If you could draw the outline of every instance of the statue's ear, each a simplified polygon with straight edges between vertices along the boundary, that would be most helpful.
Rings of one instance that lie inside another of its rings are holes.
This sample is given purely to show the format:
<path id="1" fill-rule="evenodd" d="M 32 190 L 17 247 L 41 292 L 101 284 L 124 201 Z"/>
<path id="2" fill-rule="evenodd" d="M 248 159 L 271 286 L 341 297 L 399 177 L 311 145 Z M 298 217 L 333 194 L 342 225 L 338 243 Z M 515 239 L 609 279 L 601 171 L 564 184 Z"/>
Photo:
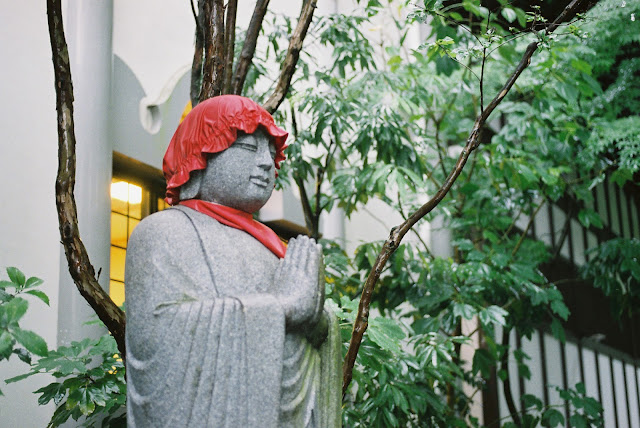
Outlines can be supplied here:
<path id="1" fill-rule="evenodd" d="M 197 170 L 191 172 L 189 181 L 180 187 L 180 192 L 179 196 L 180 200 L 184 200 L 197 198 L 200 192 L 201 183 L 204 170 Z"/>

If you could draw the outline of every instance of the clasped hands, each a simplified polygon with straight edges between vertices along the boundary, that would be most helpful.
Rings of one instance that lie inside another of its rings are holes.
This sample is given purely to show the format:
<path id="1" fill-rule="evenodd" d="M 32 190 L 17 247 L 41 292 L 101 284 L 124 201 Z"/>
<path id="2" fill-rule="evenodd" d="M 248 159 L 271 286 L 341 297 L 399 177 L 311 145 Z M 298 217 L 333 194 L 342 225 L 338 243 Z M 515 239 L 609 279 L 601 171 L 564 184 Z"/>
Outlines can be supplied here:
<path id="1" fill-rule="evenodd" d="M 324 301 L 324 271 L 321 246 L 309 237 L 301 235 L 296 238 L 292 238 L 289 242 L 285 257 L 281 260 L 274 277 L 275 287 L 278 291 L 278 299 L 284 310 L 288 329 L 304 331 L 307 335 L 312 331 L 317 335 L 317 327 L 321 318 Z"/>

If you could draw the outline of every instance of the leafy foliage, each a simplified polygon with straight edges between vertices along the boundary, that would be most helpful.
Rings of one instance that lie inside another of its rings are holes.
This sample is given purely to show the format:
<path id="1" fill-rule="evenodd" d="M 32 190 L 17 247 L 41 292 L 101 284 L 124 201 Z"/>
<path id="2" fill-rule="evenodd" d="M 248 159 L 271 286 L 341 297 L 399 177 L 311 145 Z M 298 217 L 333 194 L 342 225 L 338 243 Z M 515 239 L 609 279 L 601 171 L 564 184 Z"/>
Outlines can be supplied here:
<path id="1" fill-rule="evenodd" d="M 35 333 L 21 328 L 19 324 L 28 309 L 29 301 L 19 295 L 32 295 L 49 305 L 49 299 L 42 291 L 35 289 L 44 282 L 40 278 L 34 277 L 27 278 L 22 271 L 15 267 L 8 267 L 6 271 L 9 279 L 0 281 L 0 361 L 7 360 L 14 355 L 27 364 L 31 364 L 33 356 L 46 356 L 48 352 L 47 343 Z"/>
<path id="2" fill-rule="evenodd" d="M 92 427 L 97 426 L 114 428 L 126 426 L 124 411 L 126 396 L 125 374 L 123 362 L 119 357 L 116 343 L 112 336 L 107 334 L 97 340 L 85 339 L 80 342 L 72 342 L 70 346 L 62 346 L 55 350 L 48 350 L 45 340 L 32 331 L 21 329 L 18 324 L 28 310 L 28 301 L 18 295 L 29 294 L 49 304 L 48 296 L 36 288 L 44 282 L 36 277 L 27 278 L 20 270 L 11 266 L 7 270 L 9 281 L 0 281 L 0 361 L 7 359 L 13 354 L 29 365 L 31 369 L 28 373 L 4 380 L 8 383 L 13 383 L 34 375 L 44 373 L 50 374 L 58 380 L 39 389 L 34 393 L 39 394 L 38 403 L 43 406 L 53 400 L 57 407 L 48 425 L 50 427 L 60 426 L 71 417 L 76 421 L 85 416 L 83 426 Z M 33 361 L 34 355 L 40 357 L 37 361 Z M 7 289 L 15 289 L 10 294 Z"/>
<path id="3" fill-rule="evenodd" d="M 32 365 L 29 373 L 6 380 L 7 383 L 15 382 L 30 376 L 43 373 L 49 373 L 58 380 L 37 390 L 39 404 L 44 405 L 53 401 L 57 407 L 48 426 L 57 428 L 71 418 L 76 421 L 84 416 L 83 426 L 90 427 L 100 426 L 113 428 L 126 426 L 126 416 L 124 412 L 126 404 L 126 390 L 124 364 L 119 357 L 115 340 L 108 334 L 98 339 L 85 339 L 79 342 L 73 342 L 68 346 L 63 346 L 51 351 Z"/>
<path id="4" fill-rule="evenodd" d="M 583 276 L 593 281 L 594 286 L 601 289 L 606 296 L 610 297 L 611 307 L 613 313 L 617 319 L 632 315 L 640 305 L 640 240 L 619 238 L 607 241 L 589 251 L 591 258 L 582 270 Z"/>
<path id="5" fill-rule="evenodd" d="M 610 97 L 611 83 L 603 78 L 604 68 L 592 66 L 594 55 L 625 67 L 616 57 L 621 49 L 608 49 L 599 34 L 627 19 L 635 4 L 623 11 L 613 2 L 600 2 L 608 12 L 598 19 L 599 9 L 583 22 L 568 22 L 552 37 L 530 29 L 542 29 L 547 21 L 535 7 L 526 12 L 505 1 L 495 11 L 471 0 L 459 4 L 478 24 L 468 28 L 458 9 L 444 7 L 441 1 L 425 1 L 423 9 L 392 9 L 378 2 L 362 9 L 361 17 L 390 16 L 395 36 L 382 30 L 377 45 L 361 43 L 349 61 L 343 56 L 368 20 L 332 17 L 318 24 L 319 40 L 337 52 L 327 67 L 303 68 L 288 100 L 292 113 L 287 116 L 296 139 L 287 151 L 291 161 L 278 179 L 281 186 L 296 185 L 302 195 L 308 230 L 317 235 L 320 214 L 340 207 L 348 217 L 378 198 L 404 219 L 441 186 L 452 167 L 476 116 L 502 85 L 527 44 L 536 39 L 542 47 L 499 109 L 496 120 L 484 130 L 482 145 L 440 206 L 437 214 L 454 237 L 451 255 L 436 254 L 420 236 L 400 246 L 389 261 L 374 294 L 368 332 L 361 346 L 344 410 L 344 426 L 471 426 L 479 424 L 468 414 L 473 394 L 460 387 L 464 384 L 479 392 L 494 369 L 509 383 L 503 360 L 515 357 L 521 377 L 531 377 L 527 355 L 504 339 L 504 332 L 514 331 L 528 339 L 536 329 L 548 325 L 556 338 L 564 341 L 563 323 L 571 315 L 558 289 L 544 275 L 539 266 L 558 254 L 562 241 L 551 247 L 530 237 L 534 215 L 562 197 L 577 201 L 581 211 L 574 213 L 585 227 L 604 227 L 594 208 L 591 189 L 609 173 L 622 184 L 632 180 L 637 167 L 636 117 L 621 112 L 636 108 L 630 103 Z M 334 241 L 324 240 L 329 295 L 335 302 L 348 338 L 358 293 L 381 248 L 381 242 L 366 242 L 349 255 Z M 414 52 L 402 47 L 412 20 L 430 20 L 430 41 Z M 521 418 L 528 426 L 564 424 L 564 415 L 554 409 L 532 406 Z M 590 407 L 587 417 L 574 405 L 570 423 L 600 425 L 598 406 Z M 470 361 L 462 361 L 461 350 L 474 334 L 482 335 L 483 346 L 474 350 Z M 578 387 L 564 392 L 564 400 L 587 399 Z M 626 85 L 638 78 L 630 73 Z M 462 331 L 470 322 L 474 331 Z"/>

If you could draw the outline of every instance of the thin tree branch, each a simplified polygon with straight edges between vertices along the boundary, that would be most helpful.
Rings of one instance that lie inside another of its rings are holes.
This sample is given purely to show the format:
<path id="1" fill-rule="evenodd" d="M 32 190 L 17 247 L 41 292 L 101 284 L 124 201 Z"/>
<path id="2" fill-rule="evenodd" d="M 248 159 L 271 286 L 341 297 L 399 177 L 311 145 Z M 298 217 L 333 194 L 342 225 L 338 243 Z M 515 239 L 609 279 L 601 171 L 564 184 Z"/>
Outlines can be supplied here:
<path id="1" fill-rule="evenodd" d="M 237 0 L 229 0 L 227 7 L 227 12 L 225 24 L 225 55 L 224 78 L 224 83 L 222 93 L 227 94 L 232 93 L 232 82 L 235 42 L 235 38 L 237 7 Z"/>
<path id="2" fill-rule="evenodd" d="M 434 257 L 430 249 L 418 232 L 418 231 L 412 228 L 411 230 L 417 238 L 422 245 L 424 249 L 424 250 L 431 259 L 435 258 Z M 401 197 L 399 191 L 397 196 L 399 208 L 399 212 L 404 221 L 406 221 L 407 217 L 402 206 Z"/>
<path id="3" fill-rule="evenodd" d="M 190 0 L 190 4 L 192 12 L 196 25 L 197 26 L 199 25 L 198 20 L 198 15 L 196 11 L 195 5 L 193 0 Z"/>
<path id="4" fill-rule="evenodd" d="M 95 270 L 91 263 L 85 247 L 80 238 L 74 192 L 76 163 L 75 152 L 76 141 L 74 128 L 73 107 L 73 90 L 68 50 L 64 33 L 60 0 L 47 0 L 47 14 L 55 81 L 58 143 L 58 169 L 56 181 L 56 201 L 61 239 L 69 267 L 69 271 L 79 291 L 111 333 L 116 341 L 121 356 L 124 360 L 126 356 L 125 341 L 125 315 L 102 288 L 95 277 Z"/>
<path id="5" fill-rule="evenodd" d="M 481 66 L 481 70 L 479 86 L 480 92 L 480 108 L 481 114 L 484 110 L 484 74 L 486 59 L 487 59 L 486 52 L 486 47 L 483 47 L 483 54 Z"/>
<path id="6" fill-rule="evenodd" d="M 258 38 L 264 17 L 266 13 L 269 2 L 269 0 L 257 0 L 252 17 L 247 30 L 245 40 L 235 69 L 233 73 L 232 82 L 232 93 L 241 95 L 248 71 L 254 56 Z"/>
<path id="7" fill-rule="evenodd" d="M 324 207 L 320 205 L 321 193 L 321 189 L 325 176 L 325 174 L 334 155 L 337 145 L 335 140 L 331 139 L 329 144 L 327 147 L 327 153 L 324 164 L 316 170 L 315 197 L 315 206 L 313 218 L 314 222 L 314 236 L 311 236 L 315 239 L 319 239 L 319 222 L 320 216 Z"/>
<path id="8" fill-rule="evenodd" d="M 509 235 L 515 226 L 516 223 L 522 214 L 525 208 L 524 204 L 523 206 L 521 206 L 517 213 L 513 218 L 511 223 L 498 242 L 500 243 L 506 239 Z"/>
<path id="9" fill-rule="evenodd" d="M 508 409 L 515 425 L 518 427 L 522 426 L 519 412 L 515 406 L 510 383 L 508 362 L 510 334 L 511 330 L 509 327 L 502 330 L 502 344 L 505 349 L 501 359 L 501 370 L 507 375 L 503 381 L 503 391 Z"/>
<path id="10" fill-rule="evenodd" d="M 304 180 L 296 173 L 292 175 L 299 190 L 301 203 L 306 226 L 309 235 L 312 235 L 314 227 L 313 214 L 308 195 L 304 184 Z M 298 129 L 294 106 L 291 104 L 290 114 L 291 112 L 292 130 L 292 134 L 296 140 L 298 137 Z"/>
<path id="11" fill-rule="evenodd" d="M 204 33 L 204 47 L 205 53 L 202 84 L 199 96 L 199 102 L 220 95 L 222 91 L 224 74 L 224 4 L 223 0 L 206 0 L 201 3 L 204 7 L 200 10 L 202 26 Z"/>
<path id="12" fill-rule="evenodd" d="M 556 244 L 555 248 L 552 249 L 553 253 L 553 259 L 557 258 L 561 251 L 565 241 L 567 238 L 569 233 L 571 222 L 573 215 L 573 208 L 572 206 L 566 214 L 565 222 L 563 226 L 562 231 L 560 238 Z"/>
<path id="13" fill-rule="evenodd" d="M 192 0 L 190 2 L 195 22 L 195 39 L 194 54 L 192 62 L 190 90 L 190 97 L 193 108 L 198 104 L 202 80 L 202 71 L 204 55 L 204 35 L 201 15 L 196 14 L 195 6 Z M 202 11 L 204 0 L 199 0 L 199 9 Z"/>
<path id="14" fill-rule="evenodd" d="M 481 67 L 480 81 L 479 85 L 480 93 L 480 106 L 481 114 L 484 109 L 484 75 L 485 65 L 487 57 L 487 48 L 483 43 L 483 53 Z M 485 29 L 485 33 L 488 33 L 488 27 L 490 23 L 491 16 L 491 12 L 489 9 L 487 20 L 487 24 Z"/>
<path id="15" fill-rule="evenodd" d="M 515 256 L 524 241 L 525 238 L 533 224 L 538 213 L 542 207 L 546 203 L 546 199 L 543 199 L 542 201 L 536 208 L 532 214 L 529 221 L 514 248 L 511 254 L 511 257 Z"/>
<path id="16" fill-rule="evenodd" d="M 477 118 L 464 147 L 454 167 L 445 181 L 432 198 L 415 212 L 404 222 L 390 231 L 389 237 L 383 246 L 364 284 L 357 315 L 354 324 L 348 350 L 343 363 L 343 396 L 351 382 L 353 368 L 362 339 L 368 325 L 369 309 L 374 288 L 388 260 L 398 247 L 406 233 L 422 218 L 433 210 L 447 194 L 462 171 L 470 155 L 478 146 L 480 133 L 489 116 L 502 101 L 521 74 L 529 66 L 532 57 L 538 47 L 538 42 L 532 42 L 527 47 L 521 60 L 503 87 Z M 576 10 L 578 5 L 586 0 L 574 0 L 548 28 L 548 32 L 553 31 L 568 14 Z"/>
<path id="17" fill-rule="evenodd" d="M 313 232 L 315 236 L 311 236 L 315 239 L 318 239 L 319 229 L 319 220 L 321 213 L 320 201 L 321 197 L 321 188 L 324 177 L 325 170 L 324 167 L 318 167 L 316 171 L 315 192 L 315 204 L 313 217 L 314 223 L 314 228 Z"/>
<path id="18" fill-rule="evenodd" d="M 298 187 L 306 226 L 310 235 L 313 235 L 314 225 L 314 215 L 312 211 L 308 195 L 306 189 L 304 185 L 304 181 L 296 174 L 294 174 L 294 180 Z"/>
<path id="19" fill-rule="evenodd" d="M 446 150 L 441 146 L 440 137 L 440 129 L 441 121 L 434 121 L 435 129 L 435 133 L 434 140 L 436 145 L 436 149 L 438 156 L 440 166 L 442 170 L 443 176 L 447 175 L 445 163 L 444 158 L 447 154 Z"/>
<path id="20" fill-rule="evenodd" d="M 291 37 L 289 46 L 275 90 L 263 106 L 269 113 L 275 112 L 283 100 L 287 93 L 298 61 L 302 45 L 313 17 L 317 2 L 317 0 L 305 0 L 301 12 L 298 24 Z"/>

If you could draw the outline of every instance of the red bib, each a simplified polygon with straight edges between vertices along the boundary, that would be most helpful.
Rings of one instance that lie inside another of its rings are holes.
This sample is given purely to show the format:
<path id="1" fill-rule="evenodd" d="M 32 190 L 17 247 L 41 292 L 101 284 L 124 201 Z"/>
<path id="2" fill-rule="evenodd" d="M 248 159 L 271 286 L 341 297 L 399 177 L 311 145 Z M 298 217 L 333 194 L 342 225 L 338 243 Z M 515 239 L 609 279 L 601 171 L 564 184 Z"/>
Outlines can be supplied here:
<path id="1" fill-rule="evenodd" d="M 265 225 L 253 219 L 252 215 L 240 210 L 210 202 L 194 199 L 179 201 L 179 204 L 188 207 L 213 218 L 223 224 L 247 232 L 255 238 L 278 257 L 283 258 L 287 248 L 274 231 Z"/>

